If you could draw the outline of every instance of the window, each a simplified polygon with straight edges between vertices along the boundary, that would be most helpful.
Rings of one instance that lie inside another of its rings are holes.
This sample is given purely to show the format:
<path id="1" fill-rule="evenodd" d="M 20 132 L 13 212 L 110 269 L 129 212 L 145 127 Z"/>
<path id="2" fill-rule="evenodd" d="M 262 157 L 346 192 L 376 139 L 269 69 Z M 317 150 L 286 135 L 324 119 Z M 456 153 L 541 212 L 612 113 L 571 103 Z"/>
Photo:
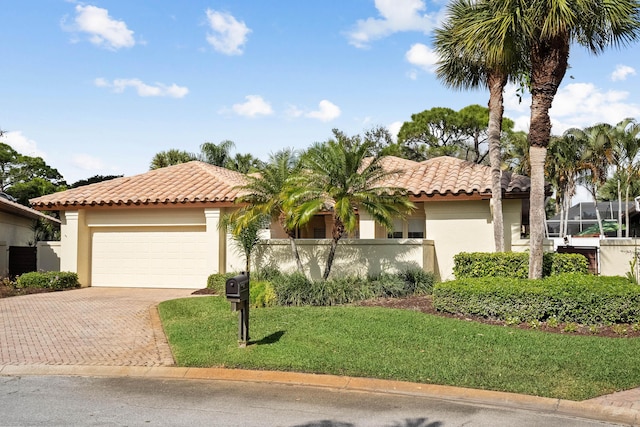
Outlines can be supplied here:
<path id="1" fill-rule="evenodd" d="M 399 219 L 395 219 L 393 222 L 393 230 L 388 231 L 388 238 L 392 238 L 397 239 L 403 238 L 403 221 Z"/>
<path id="2" fill-rule="evenodd" d="M 425 228 L 425 221 L 422 219 L 408 219 L 408 238 L 414 238 L 423 239 L 425 234 L 424 230 Z"/>

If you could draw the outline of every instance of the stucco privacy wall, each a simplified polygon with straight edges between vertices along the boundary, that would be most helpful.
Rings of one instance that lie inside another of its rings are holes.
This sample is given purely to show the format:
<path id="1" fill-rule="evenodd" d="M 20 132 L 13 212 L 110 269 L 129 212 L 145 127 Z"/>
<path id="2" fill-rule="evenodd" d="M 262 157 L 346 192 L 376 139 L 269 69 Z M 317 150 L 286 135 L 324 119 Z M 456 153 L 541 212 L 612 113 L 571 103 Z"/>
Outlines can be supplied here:
<path id="1" fill-rule="evenodd" d="M 60 271 L 61 249 L 62 251 L 61 243 L 58 241 L 41 241 L 37 243 L 37 267 L 38 271 Z"/>
<path id="2" fill-rule="evenodd" d="M 625 276 L 627 272 L 631 271 L 630 261 L 632 261 L 635 253 L 640 252 L 640 239 L 604 239 L 600 240 L 599 258 L 600 260 L 600 275 L 611 276 L 616 275 Z M 640 265 L 638 265 L 635 273 L 637 278 L 640 271 Z"/>
<path id="3" fill-rule="evenodd" d="M 185 208 L 177 209 L 116 209 L 62 211 L 61 241 L 62 249 L 60 269 L 64 271 L 77 271 L 82 286 L 129 286 L 197 288 L 206 286 L 206 279 L 209 274 L 220 271 L 220 260 L 224 259 L 225 245 L 224 234 L 219 232 L 220 209 Z M 162 270 L 166 274 L 154 274 Z"/>
<path id="4" fill-rule="evenodd" d="M 378 274 L 382 272 L 392 272 L 401 271 L 411 268 L 421 268 L 433 266 L 433 242 L 421 239 L 342 239 L 338 244 L 331 274 L 332 276 L 357 275 L 365 276 Z M 290 243 L 288 239 L 273 239 L 259 244 L 253 255 L 253 268 L 274 267 L 285 272 L 293 272 L 297 270 Z M 296 243 L 306 274 L 313 279 L 320 279 L 324 270 L 331 240 L 325 239 L 297 239 Z M 228 257 L 227 270 L 231 272 L 243 270 L 245 265 L 243 257 Z"/>

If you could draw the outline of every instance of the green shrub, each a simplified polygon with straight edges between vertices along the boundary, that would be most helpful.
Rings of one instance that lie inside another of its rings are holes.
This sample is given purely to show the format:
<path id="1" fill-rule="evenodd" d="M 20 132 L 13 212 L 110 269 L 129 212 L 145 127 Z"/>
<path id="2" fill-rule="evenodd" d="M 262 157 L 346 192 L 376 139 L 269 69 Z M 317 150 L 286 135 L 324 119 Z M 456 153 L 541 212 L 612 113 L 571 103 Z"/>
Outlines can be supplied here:
<path id="1" fill-rule="evenodd" d="M 275 305 L 276 301 L 276 295 L 273 287 L 271 282 L 262 280 L 251 280 L 250 285 L 250 306 L 255 308 L 270 307 Z"/>
<path id="2" fill-rule="evenodd" d="M 420 268 L 412 268 L 397 274 L 407 283 L 409 294 L 426 295 L 432 293 L 435 280 L 434 274 L 430 272 L 427 272 Z"/>
<path id="3" fill-rule="evenodd" d="M 490 253 L 482 252 L 468 253 L 464 252 L 454 255 L 454 274 L 456 279 L 490 277 L 499 277 L 523 279 L 528 278 L 529 262 L 529 254 L 525 252 L 520 253 L 514 252 Z M 586 257 L 580 254 L 545 253 L 543 260 L 543 277 L 565 273 L 588 273 L 588 265 Z"/>
<path id="4" fill-rule="evenodd" d="M 55 272 L 33 272 L 25 273 L 19 276 L 16 281 L 16 288 L 38 288 L 59 290 L 75 288 L 79 287 L 78 277 L 76 273 L 68 272 Z"/>
<path id="5" fill-rule="evenodd" d="M 207 288 L 212 289 L 219 295 L 225 295 L 226 289 L 226 281 L 231 278 L 239 274 L 240 273 L 215 273 L 208 276 L 207 283 Z"/>
<path id="6" fill-rule="evenodd" d="M 624 277 L 601 277 L 576 273 L 565 273 L 538 280 L 503 278 L 469 278 L 440 283 L 435 286 L 433 303 L 436 309 L 447 312 L 466 315 L 475 315 L 498 319 L 517 318 L 529 322 L 533 320 L 544 321 L 553 317 L 562 322 L 573 322 L 581 324 L 632 323 L 640 321 L 640 287 L 634 286 Z"/>
<path id="7" fill-rule="evenodd" d="M 254 272 L 251 273 L 251 277 L 257 280 L 275 281 L 282 276 L 282 273 L 275 267 L 266 266 L 268 267 L 263 267 Z"/>

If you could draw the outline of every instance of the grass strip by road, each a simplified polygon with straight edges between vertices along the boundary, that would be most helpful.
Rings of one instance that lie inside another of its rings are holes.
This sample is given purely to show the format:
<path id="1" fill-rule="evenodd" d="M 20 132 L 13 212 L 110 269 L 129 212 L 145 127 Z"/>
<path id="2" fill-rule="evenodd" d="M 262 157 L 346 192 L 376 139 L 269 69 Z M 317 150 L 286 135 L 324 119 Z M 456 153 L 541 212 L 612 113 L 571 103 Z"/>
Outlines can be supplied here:
<path id="1" fill-rule="evenodd" d="M 237 341 L 238 314 L 230 311 L 230 304 L 222 297 L 202 297 L 166 301 L 159 305 L 160 315 L 178 366 L 239 368 L 319 373 L 400 380 L 502 391 L 573 400 L 581 400 L 640 385 L 640 339 L 574 336 L 488 325 L 430 315 L 412 311 L 372 307 L 275 307 L 250 310 L 250 345 L 239 349 Z"/>

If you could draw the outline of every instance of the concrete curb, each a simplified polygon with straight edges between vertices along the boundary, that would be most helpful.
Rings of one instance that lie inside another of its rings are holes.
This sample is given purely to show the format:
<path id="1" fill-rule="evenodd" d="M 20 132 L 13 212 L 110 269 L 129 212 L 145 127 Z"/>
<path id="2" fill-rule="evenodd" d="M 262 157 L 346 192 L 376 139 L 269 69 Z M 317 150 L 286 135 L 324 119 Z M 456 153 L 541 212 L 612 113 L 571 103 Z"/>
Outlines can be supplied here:
<path id="1" fill-rule="evenodd" d="M 234 381 L 286 384 L 314 387 L 330 388 L 338 390 L 418 396 L 435 399 L 528 410 L 635 426 L 640 425 L 640 412 L 631 409 L 558 399 L 540 397 L 511 393 L 470 389 L 457 387 L 363 378 L 288 372 L 243 370 L 239 369 L 168 367 L 116 366 L 29 365 L 0 365 L 0 376 L 44 376 L 48 375 L 71 376 L 116 377 Z"/>

